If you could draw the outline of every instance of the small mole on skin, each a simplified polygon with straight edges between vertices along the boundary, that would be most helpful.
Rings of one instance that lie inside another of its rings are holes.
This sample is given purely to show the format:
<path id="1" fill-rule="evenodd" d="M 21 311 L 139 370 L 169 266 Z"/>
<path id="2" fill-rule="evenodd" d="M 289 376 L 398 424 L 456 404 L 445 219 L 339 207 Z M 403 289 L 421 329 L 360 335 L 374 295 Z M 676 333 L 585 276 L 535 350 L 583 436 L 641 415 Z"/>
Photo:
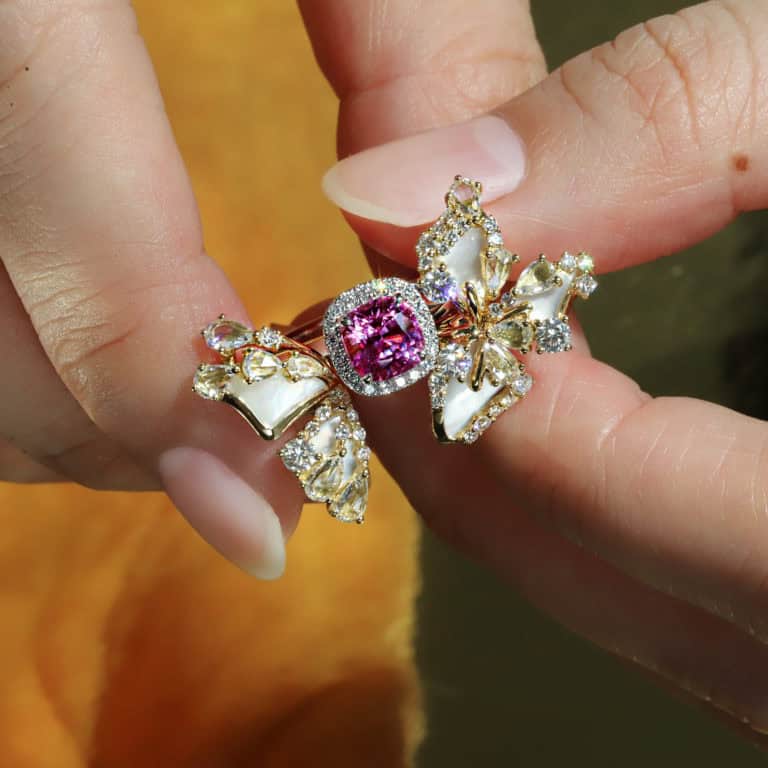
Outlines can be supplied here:
<path id="1" fill-rule="evenodd" d="M 29 69 L 29 66 L 25 66 L 25 71 L 29 71 L 30 67 Z"/>
<path id="2" fill-rule="evenodd" d="M 734 155 L 732 161 L 734 169 L 739 172 L 746 172 L 749 168 L 749 159 L 747 155 L 743 154 Z"/>

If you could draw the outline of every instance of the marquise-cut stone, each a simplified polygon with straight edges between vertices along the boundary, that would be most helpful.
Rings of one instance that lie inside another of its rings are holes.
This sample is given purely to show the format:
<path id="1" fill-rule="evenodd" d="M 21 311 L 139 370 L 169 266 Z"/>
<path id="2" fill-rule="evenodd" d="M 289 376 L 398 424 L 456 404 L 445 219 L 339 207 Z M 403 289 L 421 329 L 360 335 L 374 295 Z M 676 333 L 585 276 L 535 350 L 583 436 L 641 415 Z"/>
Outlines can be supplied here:
<path id="1" fill-rule="evenodd" d="M 227 365 L 203 365 L 198 368 L 194 376 L 193 385 L 194 391 L 203 398 L 213 400 L 221 400 L 227 392 L 228 387 L 228 383 L 232 375 L 232 368 Z"/>
<path id="2" fill-rule="evenodd" d="M 260 349 L 252 349 L 246 355 L 243 360 L 242 365 L 243 374 L 249 383 L 260 381 L 271 376 L 280 369 L 281 365 L 279 358 L 272 354 Z"/>
<path id="3" fill-rule="evenodd" d="M 413 308 L 397 296 L 380 296 L 356 308 L 349 313 L 341 332 L 341 338 L 353 368 L 362 377 L 370 377 L 375 382 L 385 382 L 398 376 L 421 364 L 425 343 L 424 336 Z"/>
<path id="4" fill-rule="evenodd" d="M 538 259 L 524 269 L 520 275 L 515 285 L 515 293 L 519 296 L 526 297 L 539 295 L 549 291 L 556 286 L 556 272 L 554 267 L 550 262 L 545 259 Z"/>
<path id="5" fill-rule="evenodd" d="M 224 355 L 230 355 L 235 349 L 248 343 L 252 340 L 252 332 L 246 327 L 238 322 L 225 319 L 221 319 L 209 324 L 203 331 L 203 337 L 208 347 Z"/>
<path id="6" fill-rule="evenodd" d="M 525 349 L 529 348 L 533 340 L 533 329 L 529 323 L 511 319 L 493 325 L 489 332 L 492 338 L 505 344 L 512 349 Z"/>
<path id="7" fill-rule="evenodd" d="M 326 373 L 324 366 L 318 361 L 305 355 L 295 354 L 288 358 L 284 367 L 287 375 L 292 379 L 296 380 L 304 378 L 319 377 Z"/>
<path id="8" fill-rule="evenodd" d="M 343 522 L 362 522 L 366 511 L 368 492 L 368 478 L 361 473 L 347 485 L 333 502 L 329 506 L 329 510 L 332 516 Z"/>
<path id="9" fill-rule="evenodd" d="M 507 250 L 502 248 L 486 253 L 482 261 L 482 274 L 485 287 L 489 294 L 493 297 L 497 296 L 508 280 L 513 257 Z"/>

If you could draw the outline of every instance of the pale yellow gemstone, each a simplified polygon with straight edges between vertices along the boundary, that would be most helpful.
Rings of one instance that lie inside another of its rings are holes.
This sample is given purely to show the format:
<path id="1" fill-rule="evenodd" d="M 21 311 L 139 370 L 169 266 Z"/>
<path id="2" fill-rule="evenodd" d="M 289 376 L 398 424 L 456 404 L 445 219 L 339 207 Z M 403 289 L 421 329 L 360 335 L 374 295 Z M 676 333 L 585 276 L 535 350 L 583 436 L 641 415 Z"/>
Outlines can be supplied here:
<path id="1" fill-rule="evenodd" d="M 303 355 L 292 355 L 286 362 L 284 368 L 287 375 L 294 380 L 322 376 L 326 371 L 320 362 L 310 357 Z"/>
<path id="2" fill-rule="evenodd" d="M 339 496 L 330 504 L 329 509 L 330 514 L 342 522 L 362 522 L 366 511 L 368 494 L 368 478 L 361 474 L 354 479 L 344 488 Z"/>
<path id="3" fill-rule="evenodd" d="M 227 387 L 229 380 L 232 375 L 232 370 L 231 366 L 225 365 L 202 365 L 197 370 L 194 377 L 193 384 L 194 391 L 200 396 L 206 399 L 215 400 L 221 400 L 227 392 Z"/>
<path id="4" fill-rule="evenodd" d="M 270 353 L 260 349 L 254 349 L 249 351 L 243 360 L 242 367 L 243 373 L 247 381 L 250 383 L 258 382 L 271 376 L 282 366 L 278 357 Z"/>
<path id="5" fill-rule="evenodd" d="M 340 457 L 332 456 L 321 461 L 306 480 L 304 486 L 307 496 L 314 501 L 326 501 L 334 496 L 339 489 L 343 478 L 343 467 Z"/>
<path id="6" fill-rule="evenodd" d="M 499 323 L 493 326 L 490 330 L 490 334 L 492 338 L 505 344 L 512 349 L 521 349 L 530 347 L 533 340 L 533 329 L 530 324 L 510 319 Z"/>
<path id="7" fill-rule="evenodd" d="M 499 381 L 503 381 L 518 371 L 518 364 L 516 359 L 501 346 L 492 342 L 486 342 L 483 348 L 485 369 L 490 374 L 491 378 Z"/>
<path id="8" fill-rule="evenodd" d="M 594 269 L 594 265 L 592 257 L 586 253 L 580 253 L 578 256 L 577 265 L 580 270 L 584 272 L 590 272 Z"/>
<path id="9" fill-rule="evenodd" d="M 546 292 L 552 289 L 556 284 L 556 272 L 554 267 L 550 262 L 545 259 L 538 259 L 527 267 L 520 275 L 515 286 L 515 293 L 519 296 L 535 296 Z"/>
<path id="10" fill-rule="evenodd" d="M 501 248 L 493 251 L 487 252 L 484 257 L 482 263 L 482 274 L 485 287 L 488 293 L 492 296 L 497 296 L 508 280 L 511 264 L 513 260 L 512 255 L 505 249 Z"/>

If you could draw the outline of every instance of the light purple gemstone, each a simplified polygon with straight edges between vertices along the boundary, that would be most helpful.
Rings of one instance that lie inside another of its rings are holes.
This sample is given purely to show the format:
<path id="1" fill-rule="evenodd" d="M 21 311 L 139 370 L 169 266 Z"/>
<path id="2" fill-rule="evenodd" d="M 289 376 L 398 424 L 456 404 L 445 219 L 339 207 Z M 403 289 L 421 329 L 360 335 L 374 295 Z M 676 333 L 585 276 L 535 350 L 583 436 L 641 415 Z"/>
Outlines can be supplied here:
<path id="1" fill-rule="evenodd" d="M 385 381 L 402 374 L 419 365 L 425 345 L 423 334 L 414 310 L 401 299 L 391 296 L 381 296 L 358 307 L 348 314 L 341 334 L 344 346 L 354 369 L 362 377 L 370 376 L 374 382 Z"/>
<path id="2" fill-rule="evenodd" d="M 421 279 L 421 289 L 425 296 L 430 302 L 437 303 L 443 303 L 458 299 L 458 287 L 456 282 L 448 272 L 443 270 L 429 270 Z"/>

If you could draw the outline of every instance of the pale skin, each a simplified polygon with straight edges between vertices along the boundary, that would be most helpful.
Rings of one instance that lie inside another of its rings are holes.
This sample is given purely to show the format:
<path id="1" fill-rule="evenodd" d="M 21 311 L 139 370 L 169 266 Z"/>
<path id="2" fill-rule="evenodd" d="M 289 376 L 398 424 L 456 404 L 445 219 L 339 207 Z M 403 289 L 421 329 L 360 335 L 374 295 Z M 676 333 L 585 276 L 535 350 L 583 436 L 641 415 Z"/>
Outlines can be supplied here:
<path id="1" fill-rule="evenodd" d="M 103 488 L 165 488 L 194 526 L 224 554 L 258 575 L 277 575 L 262 562 L 274 509 L 287 536 L 298 522 L 302 496 L 294 480 L 237 418 L 192 397 L 188 379 L 199 359 L 197 332 L 218 313 L 245 320 L 245 309 L 217 265 L 204 252 L 195 204 L 131 10 L 123 0 L 101 0 L 91 4 L 6 2 L 0 10 L 0 78 L 15 105 L 0 112 L 0 295 L 2 358 L 20 374 L 7 384 L 0 422 L 0 478 L 20 482 L 64 479 Z M 428 524 L 457 548 L 488 565 L 546 612 L 609 651 L 636 661 L 665 681 L 759 733 L 768 731 L 768 431 L 765 424 L 708 403 L 684 399 L 651 399 L 623 374 L 593 359 L 579 334 L 572 352 L 529 362 L 538 383 L 522 405 L 507 413 L 471 450 L 437 445 L 430 433 L 422 388 L 358 404 L 374 446 Z M 767 207 L 768 187 L 768 6 L 761 0 L 710 3 L 636 27 L 548 75 L 523 0 L 306 0 L 300 5 L 321 66 L 340 98 L 339 151 L 341 156 L 492 111 L 515 128 L 526 151 L 526 174 L 520 185 L 488 206 L 523 255 L 587 245 L 602 272 L 632 266 L 693 244 L 723 227 L 740 212 Z M 347 218 L 366 244 L 379 272 L 412 269 L 416 228 L 362 218 L 351 212 Z M 205 477 L 250 509 L 248 519 L 231 515 L 200 483 Z M 417 465 L 391 439 L 407 429 Z M 422 31 L 438 12 L 443 21 L 426 38 Z M 485 489 L 468 511 L 467 488 Z M 165 365 L 148 366 L 148 347 Z"/>

